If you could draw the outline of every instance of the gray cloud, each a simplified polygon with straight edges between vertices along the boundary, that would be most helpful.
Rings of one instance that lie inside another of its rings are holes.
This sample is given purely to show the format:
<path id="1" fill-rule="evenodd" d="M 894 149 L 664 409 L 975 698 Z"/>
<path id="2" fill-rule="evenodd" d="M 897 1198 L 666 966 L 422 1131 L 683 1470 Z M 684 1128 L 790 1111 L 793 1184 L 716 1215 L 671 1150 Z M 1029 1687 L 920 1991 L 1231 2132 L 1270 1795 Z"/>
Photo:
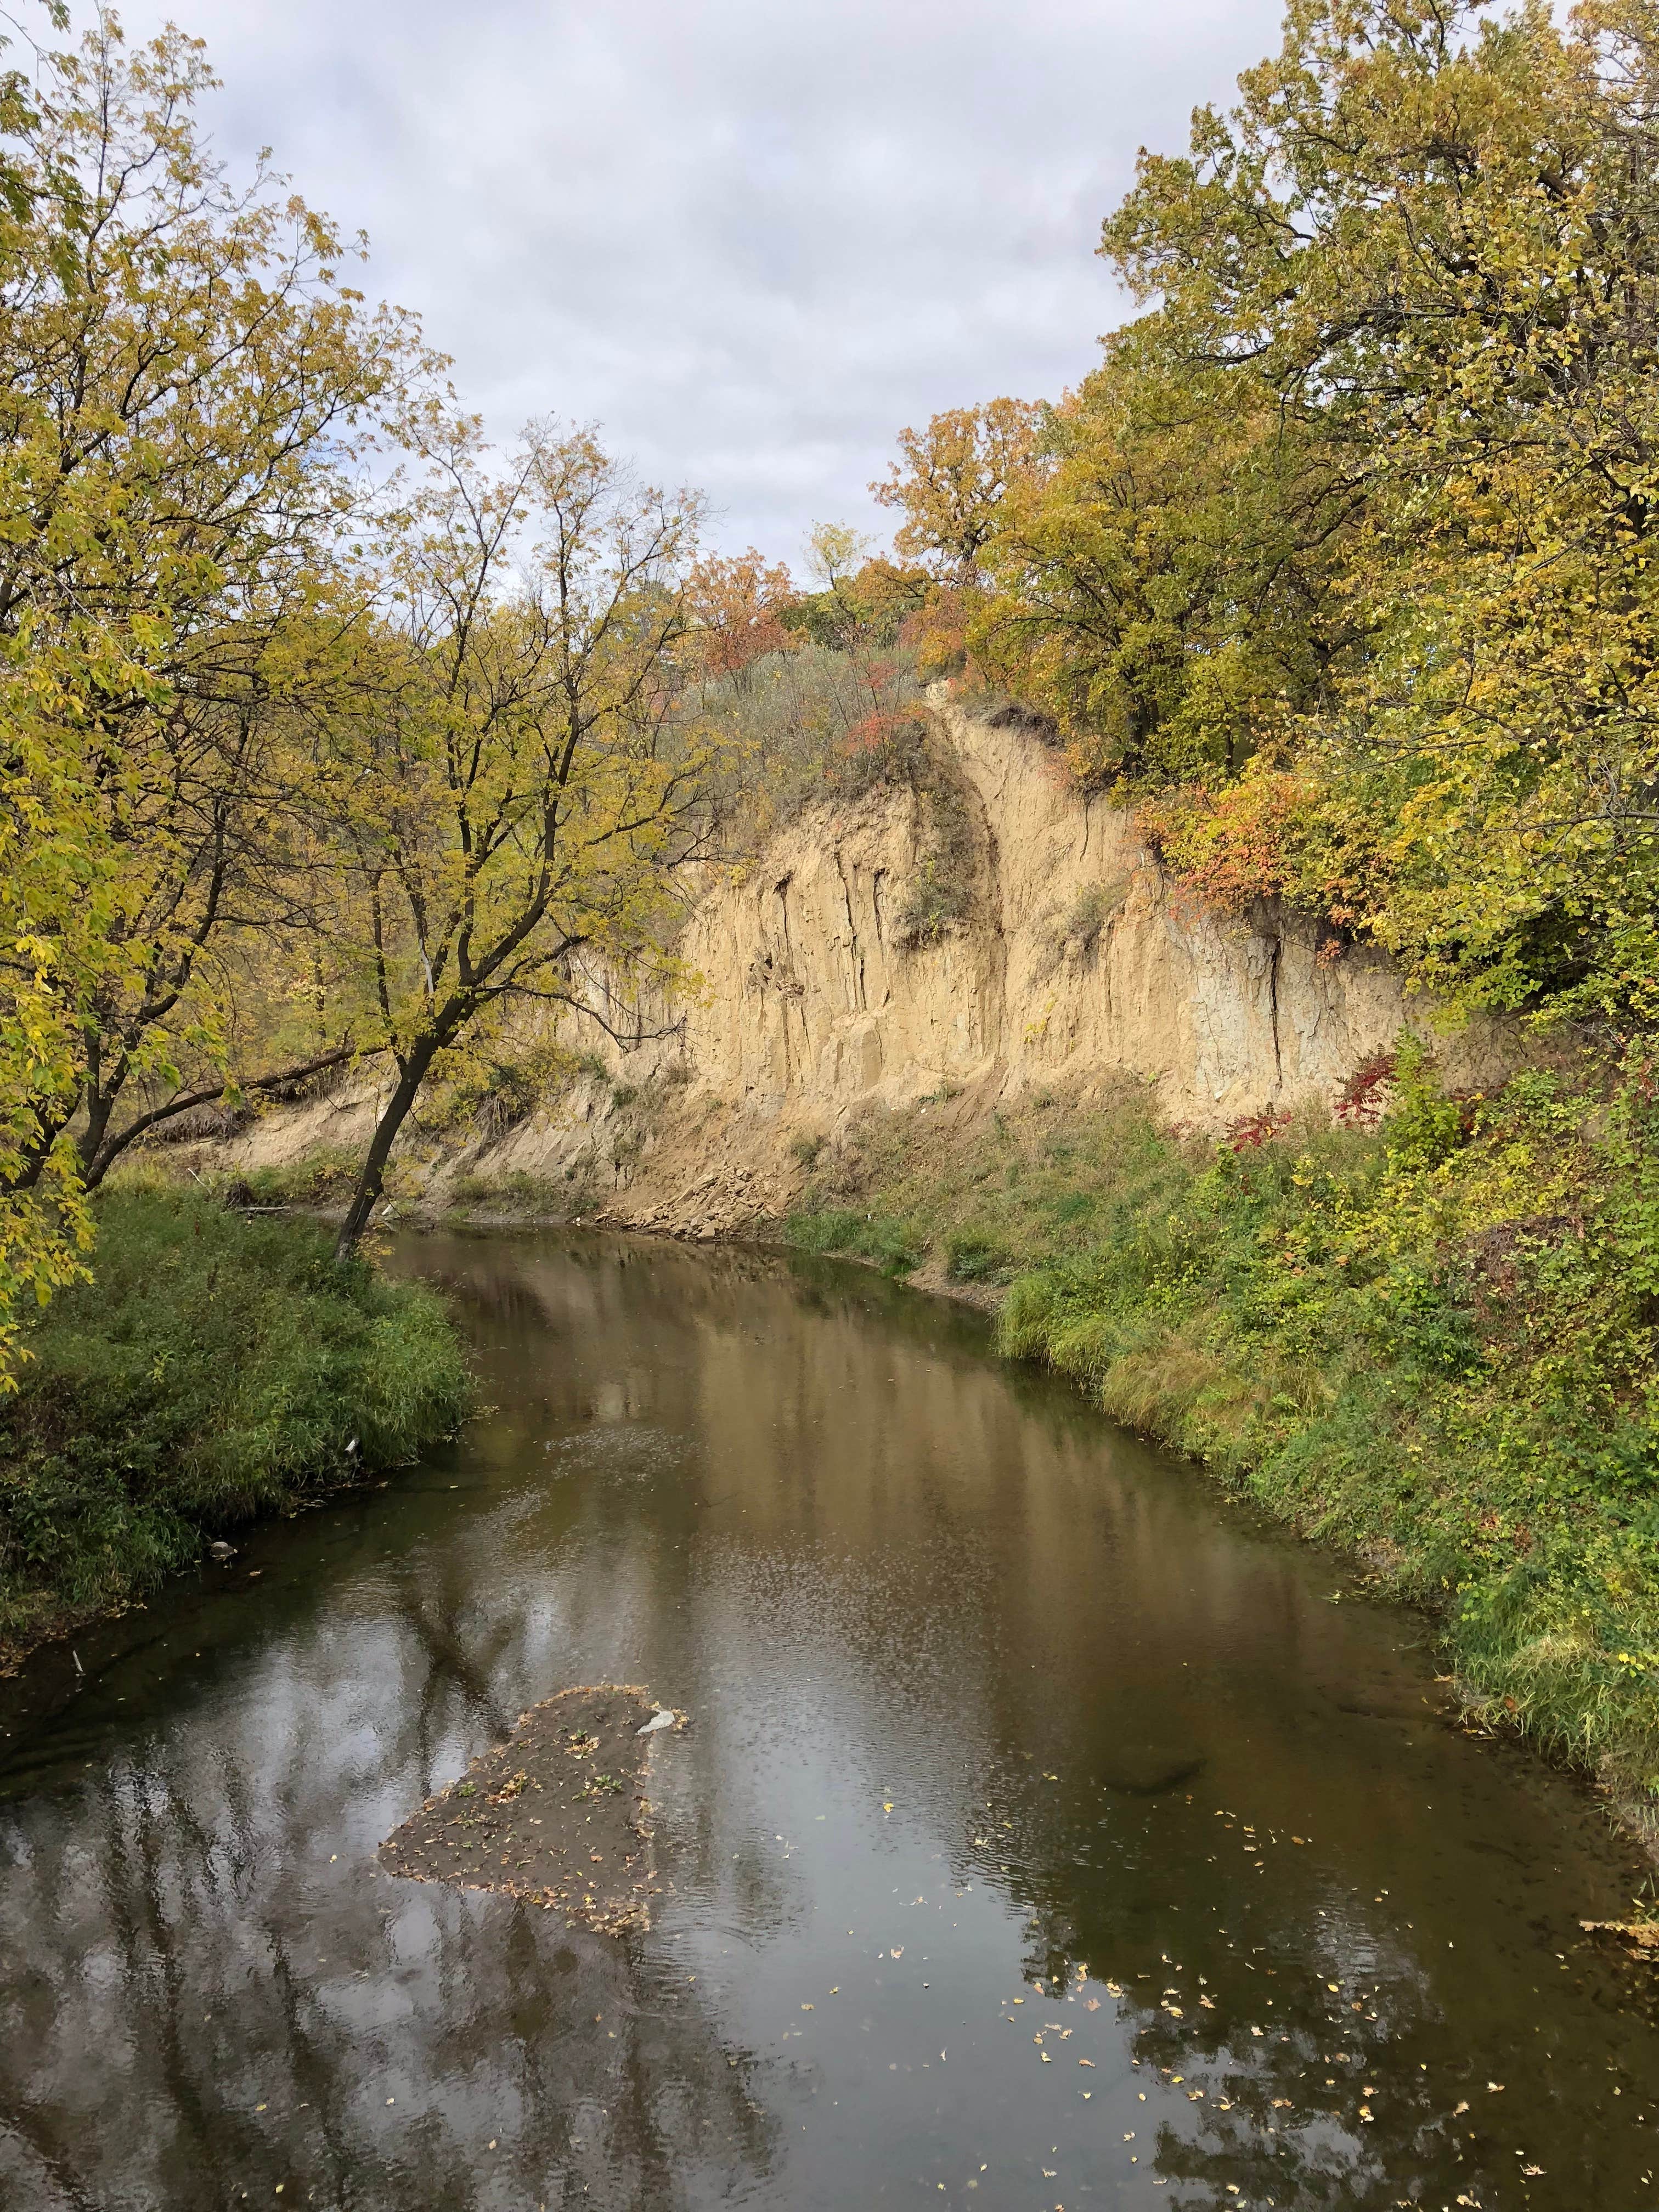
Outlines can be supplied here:
<path id="1" fill-rule="evenodd" d="M 716 505 L 720 539 L 793 557 L 811 520 L 832 518 L 880 527 L 864 487 L 884 468 L 899 426 L 992 394 L 1053 395 L 1083 374 L 1125 304 L 1093 252 L 1101 218 L 1129 183 L 1137 145 L 1179 146 L 1194 103 L 1227 97 L 1238 69 L 1276 46 L 1279 0 L 1029 0 L 1019 9 L 992 0 L 477 0 L 461 8 L 419 0 L 143 0 L 122 11 L 133 36 L 173 14 L 204 39 L 225 85 L 209 116 L 218 145 L 236 163 L 265 143 L 309 199 L 372 236 L 372 289 L 420 312 L 466 395 L 501 435 L 533 413 L 595 420 L 655 478 L 701 484 Z"/>

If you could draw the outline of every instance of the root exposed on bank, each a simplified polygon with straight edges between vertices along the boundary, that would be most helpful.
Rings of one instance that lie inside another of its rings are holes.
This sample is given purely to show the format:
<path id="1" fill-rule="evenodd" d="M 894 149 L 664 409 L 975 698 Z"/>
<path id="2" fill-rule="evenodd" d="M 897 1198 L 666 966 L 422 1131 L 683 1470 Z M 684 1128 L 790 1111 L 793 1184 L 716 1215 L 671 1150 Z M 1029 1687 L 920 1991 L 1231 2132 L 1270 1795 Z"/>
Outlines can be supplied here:
<path id="1" fill-rule="evenodd" d="M 564 1914 L 567 1923 L 612 1935 L 649 1928 L 652 1900 L 659 1893 L 647 1782 L 658 1733 L 637 1733 L 658 1710 L 647 1691 L 635 1686 L 603 1685 L 568 1689 L 525 1712 L 507 1741 L 476 1759 L 465 1775 L 426 1802 L 380 1844 L 380 1861 L 386 1872 L 407 1878 L 501 1892 Z"/>

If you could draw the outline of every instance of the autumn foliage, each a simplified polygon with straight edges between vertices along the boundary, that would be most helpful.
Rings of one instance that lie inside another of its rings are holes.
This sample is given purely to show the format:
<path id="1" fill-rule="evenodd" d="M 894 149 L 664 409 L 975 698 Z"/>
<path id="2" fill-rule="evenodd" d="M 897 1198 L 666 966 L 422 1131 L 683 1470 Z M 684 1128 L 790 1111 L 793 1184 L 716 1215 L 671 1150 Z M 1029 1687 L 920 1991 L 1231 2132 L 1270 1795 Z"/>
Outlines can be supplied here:
<path id="1" fill-rule="evenodd" d="M 787 575 L 751 556 L 696 569 L 700 503 L 641 484 L 588 433 L 537 424 L 507 458 L 490 453 L 409 316 L 369 305 L 343 274 L 361 248 L 265 169 L 233 183 L 198 132 L 197 104 L 214 83 L 198 44 L 173 29 L 131 49 L 106 11 L 78 46 L 0 77 L 0 1389 L 27 1312 L 85 1274 L 93 1229 L 85 1194 L 132 1142 L 207 1102 L 243 1103 L 371 1059 L 396 1072 L 342 1241 L 349 1248 L 378 1196 L 386 1155 L 428 1078 L 453 1073 L 492 1027 L 631 1018 L 583 983 L 582 960 L 605 958 L 625 996 L 631 968 L 660 955 L 675 874 L 697 842 L 721 728 L 674 718 L 694 647 L 732 673 L 787 647 Z"/>
<path id="2" fill-rule="evenodd" d="M 963 646 L 979 671 L 1052 719 L 1079 779 L 1135 802 L 1172 866 L 1206 897 L 1283 896 L 1394 952 L 1413 975 L 1455 1004 L 1647 1026 L 1659 1012 L 1659 11 L 1651 0 L 1592 0 L 1571 14 L 1426 0 L 1312 0 L 1291 10 L 1281 52 L 1243 74 L 1234 108 L 1199 110 L 1186 153 L 1143 155 L 1134 189 L 1105 224 L 1102 251 L 1142 310 L 1108 338 L 1095 373 L 1042 411 L 997 401 L 902 435 L 901 464 L 878 495 L 904 514 L 899 541 L 967 593 Z"/>
<path id="3" fill-rule="evenodd" d="M 708 556 L 698 561 L 690 572 L 685 599 L 689 631 L 698 668 L 709 679 L 740 678 L 757 660 L 769 653 L 788 651 L 798 639 L 784 617 L 799 597 L 786 564 L 768 564 L 753 547 L 736 556 Z"/>

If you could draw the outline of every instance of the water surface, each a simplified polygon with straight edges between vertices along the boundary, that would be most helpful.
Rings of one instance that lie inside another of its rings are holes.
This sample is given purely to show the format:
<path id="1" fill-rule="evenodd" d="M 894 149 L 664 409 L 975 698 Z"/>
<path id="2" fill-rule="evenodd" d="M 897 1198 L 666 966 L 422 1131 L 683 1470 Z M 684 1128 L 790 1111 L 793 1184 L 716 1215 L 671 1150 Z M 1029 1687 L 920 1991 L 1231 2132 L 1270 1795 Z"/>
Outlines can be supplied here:
<path id="1" fill-rule="evenodd" d="M 567 2206 L 1344 2207 L 1658 2206 L 1659 2039 L 1654 1982 L 1581 1935 L 1578 1919 L 1620 1916 L 1641 1872 L 1573 1784 L 1452 1724 L 1413 1618 L 1362 1601 L 1329 1562 L 1260 1529 L 1042 1376 L 993 1364 L 981 1321 L 850 1271 L 627 1241 L 564 1237 L 412 1243 L 399 1259 L 453 1288 L 476 1340 L 488 1412 L 450 1454 L 241 1541 L 237 1558 L 92 1635 L 0 1686 L 0 2205 L 127 2209 L 302 2204 L 402 2212 Z M 618 1944 L 507 1898 L 408 1883 L 375 1871 L 379 1840 L 542 1697 L 605 1679 L 641 1683 L 692 1717 L 659 1759 L 656 1790 L 672 1893 L 650 1935 Z"/>

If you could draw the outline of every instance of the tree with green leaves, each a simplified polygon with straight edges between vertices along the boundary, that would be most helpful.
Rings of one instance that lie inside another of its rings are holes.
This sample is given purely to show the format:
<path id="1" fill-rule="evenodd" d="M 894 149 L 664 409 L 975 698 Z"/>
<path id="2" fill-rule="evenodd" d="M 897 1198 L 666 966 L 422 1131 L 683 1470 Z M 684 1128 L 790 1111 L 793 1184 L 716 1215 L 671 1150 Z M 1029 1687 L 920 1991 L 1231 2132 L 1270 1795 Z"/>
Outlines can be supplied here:
<path id="1" fill-rule="evenodd" d="M 1352 488 L 1343 471 L 1327 470 L 1243 380 L 1195 368 L 1175 371 L 1162 356 L 1168 334 L 1154 315 L 1109 342 L 1105 363 L 1047 418 L 1048 467 L 1010 483 L 977 557 L 982 587 L 969 605 L 968 636 L 980 664 L 1055 720 L 1080 781 L 1099 786 L 1123 778 L 1154 787 L 1236 773 L 1287 716 L 1326 704 L 1363 638 L 1339 589 L 1340 554 L 1352 517 Z"/>
<path id="2" fill-rule="evenodd" d="M 264 173 L 233 188 L 200 145 L 192 106 L 210 79 L 198 47 L 174 32 L 131 54 L 106 16 L 77 55 L 57 59 L 33 142 L 41 176 L 58 179 L 64 217 L 45 266 L 19 267 L 4 347 L 11 451 L 33 491 L 10 532 L 0 584 L 0 628 L 42 650 L 82 655 L 92 679 L 82 739 L 92 838 L 108 861 L 73 998 L 73 1080 L 39 1119 L 35 1155 L 47 1151 L 74 1110 L 82 1170 L 95 1182 L 119 1149 L 118 1113 L 130 1083 L 176 1086 L 181 1061 L 210 1068 L 229 1046 L 219 945 L 233 927 L 258 927 L 283 913 L 293 886 L 287 852 L 295 763 L 282 744 L 284 696 L 317 653 L 295 645 L 340 613 L 319 610 L 339 537 L 359 496 L 353 449 L 418 357 L 404 318 L 368 310 L 337 275 L 345 245 L 337 230 Z"/>
<path id="3" fill-rule="evenodd" d="M 1659 338 L 1659 12 L 1646 0 L 1582 7 L 1565 28 L 1538 5 L 1501 16 L 1474 6 L 1357 4 L 1293 9 L 1282 56 L 1245 76 L 1234 117 L 1200 116 L 1187 161 L 1146 160 L 1137 190 L 1108 228 L 1108 246 L 1138 289 L 1158 297 L 1177 362 L 1252 386 L 1327 468 L 1346 469 L 1358 497 L 1340 588 L 1367 642 L 1336 700 L 1294 729 L 1286 753 L 1316 792 L 1310 870 L 1293 843 L 1285 852 L 1285 887 L 1317 896 L 1334 819 L 1352 854 L 1358 919 L 1426 979 L 1474 1002 L 1646 1015 L 1659 1009 L 1652 945 L 1655 616 L 1650 545 Z"/>
<path id="4" fill-rule="evenodd" d="M 79 1189 L 106 1167 L 125 1138 L 118 1118 L 130 1085 L 177 1091 L 182 1067 L 222 1068 L 228 1042 L 217 945 L 228 927 L 258 926 L 283 904 L 290 775 L 276 735 L 295 625 L 311 625 L 337 542 L 357 498 L 352 448 L 419 360 L 407 319 L 369 309 L 339 276 L 348 242 L 266 171 L 235 187 L 203 147 L 192 110 L 210 79 L 198 44 L 173 31 L 133 50 L 105 11 L 76 51 L 43 56 L 32 83 L 15 73 L 0 89 L 9 132 L 0 274 L 0 1352 L 19 1296 L 67 1280 L 88 1235 Z"/>

